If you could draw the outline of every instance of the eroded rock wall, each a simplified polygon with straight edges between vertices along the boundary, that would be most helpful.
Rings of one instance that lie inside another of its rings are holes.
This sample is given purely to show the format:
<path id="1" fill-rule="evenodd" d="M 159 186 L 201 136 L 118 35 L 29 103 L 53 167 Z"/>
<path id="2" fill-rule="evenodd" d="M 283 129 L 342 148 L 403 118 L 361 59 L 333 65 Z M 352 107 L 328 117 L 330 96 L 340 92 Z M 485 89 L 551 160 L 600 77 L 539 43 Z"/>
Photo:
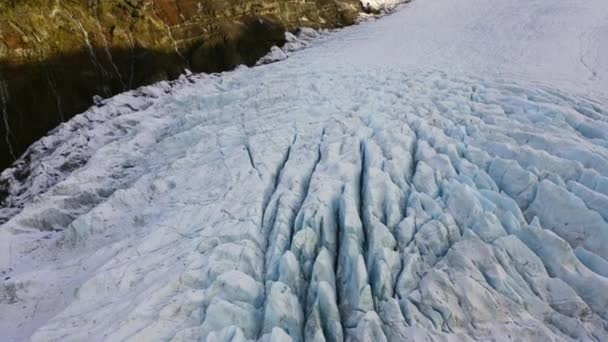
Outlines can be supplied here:
<path id="1" fill-rule="evenodd" d="M 329 28 L 353 24 L 362 6 L 357 0 L 88 0 L 6 0 L 0 3 L 0 136 L 0 169 L 5 167 L 22 154 L 31 143 L 62 122 L 90 106 L 94 95 L 105 97 L 159 80 L 175 78 L 186 68 L 196 72 L 214 72 L 228 70 L 240 64 L 252 65 L 274 45 L 282 43 L 285 31 L 300 27 Z"/>

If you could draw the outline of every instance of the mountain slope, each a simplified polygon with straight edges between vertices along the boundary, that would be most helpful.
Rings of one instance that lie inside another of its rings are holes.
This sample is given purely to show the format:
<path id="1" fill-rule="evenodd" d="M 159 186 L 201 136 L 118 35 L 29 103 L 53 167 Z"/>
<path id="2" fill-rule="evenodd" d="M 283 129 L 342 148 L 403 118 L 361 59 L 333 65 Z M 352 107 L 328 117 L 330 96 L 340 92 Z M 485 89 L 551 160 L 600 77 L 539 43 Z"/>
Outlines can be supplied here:
<path id="1" fill-rule="evenodd" d="M 167 79 L 176 79 L 186 68 L 196 72 L 217 72 L 230 70 L 240 64 L 253 65 L 273 45 L 283 43 L 283 33 L 304 26 L 316 28 L 334 28 L 353 24 L 361 10 L 360 0 L 325 0 L 301 1 L 279 0 L 80 0 L 62 1 L 40 0 L 21 0 L 0 2 L 0 116 L 0 135 L 3 139 L 0 149 L 0 168 L 7 167 L 24 152 L 29 145 L 63 122 L 92 105 L 94 96 L 109 97 L 118 93 Z"/>

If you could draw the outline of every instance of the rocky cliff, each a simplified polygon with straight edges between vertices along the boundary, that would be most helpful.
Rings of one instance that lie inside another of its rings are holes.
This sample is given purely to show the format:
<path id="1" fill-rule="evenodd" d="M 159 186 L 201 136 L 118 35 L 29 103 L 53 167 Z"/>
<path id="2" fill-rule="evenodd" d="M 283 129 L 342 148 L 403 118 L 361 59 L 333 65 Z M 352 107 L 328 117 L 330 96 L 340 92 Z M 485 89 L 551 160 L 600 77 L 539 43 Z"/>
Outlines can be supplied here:
<path id="1" fill-rule="evenodd" d="M 329 28 L 353 24 L 361 8 L 360 0 L 15 0 L 3 0 L 0 4 L 0 109 L 2 117 L 0 124 L 0 169 L 6 167 L 32 143 L 58 124 L 90 106 L 95 95 L 105 97 L 155 81 L 174 78 L 187 68 L 196 72 L 212 72 L 228 70 L 240 64 L 252 65 L 274 45 L 283 43 L 285 31 L 300 27 Z"/>

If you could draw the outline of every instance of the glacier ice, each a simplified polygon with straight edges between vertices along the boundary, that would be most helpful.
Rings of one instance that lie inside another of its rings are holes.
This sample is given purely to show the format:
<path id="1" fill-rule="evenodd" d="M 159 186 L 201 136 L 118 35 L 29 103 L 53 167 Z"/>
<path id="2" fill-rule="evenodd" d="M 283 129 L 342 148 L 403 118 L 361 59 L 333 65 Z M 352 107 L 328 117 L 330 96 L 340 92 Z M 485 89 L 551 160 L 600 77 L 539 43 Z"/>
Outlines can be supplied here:
<path id="1" fill-rule="evenodd" d="M 269 94 L 271 106 L 248 94 L 261 92 L 269 77 L 260 66 L 217 77 L 190 76 L 189 81 L 201 86 L 172 89 L 173 100 L 151 106 L 165 112 L 156 122 L 134 123 L 134 132 L 102 146 L 87 163 L 34 200 L 3 226 L 2 239 L 12 251 L 3 257 L 3 270 L 14 268 L 2 289 L 2 311 L 49 318 L 31 335 L 33 340 L 123 339 L 218 340 L 335 340 L 369 341 L 418 339 L 479 340 L 502 334 L 518 339 L 607 339 L 608 273 L 605 172 L 599 162 L 572 161 L 552 150 L 549 144 L 531 147 L 518 134 L 518 119 L 505 120 L 504 112 L 473 112 L 478 101 L 470 99 L 469 88 L 477 82 L 532 105 L 526 85 L 475 79 L 454 79 L 437 72 L 423 75 L 320 72 L 311 79 L 286 66 L 280 72 L 306 81 L 303 88 L 283 89 L 280 96 Z M 391 96 L 391 106 L 403 110 L 385 111 L 385 103 L 358 96 L 359 89 L 344 89 L 328 102 L 326 97 L 337 84 L 348 84 L 364 76 L 368 84 L 403 83 L 409 96 Z M 564 119 L 537 124 L 567 136 L 578 131 Z M 437 109 L 428 92 L 468 106 L 455 111 Z M 605 153 L 596 143 L 580 140 L 569 148 L 587 149 L 591 143 L 598 156 Z M 589 111 L 600 105 L 574 97 L 571 103 L 587 103 Z M 555 95 L 536 89 L 534 93 L 548 101 Z M 559 162 L 575 164 L 575 169 L 560 170 Z M 345 114 L 337 103 L 358 107 Z M 468 120 L 474 114 L 485 117 L 484 121 Z M 51 293 L 56 288 L 66 288 L 59 296 Z M 571 111 L 566 102 L 556 110 Z M 24 310 L 15 308 L 16 303 L 27 303 Z M 259 108 L 251 113 L 242 110 L 249 107 Z"/>
<path id="2" fill-rule="evenodd" d="M 164 82 L 107 99 L 62 126 L 32 146 L 26 156 L 0 177 L 8 191 L 0 229 L 0 330 L 8 340 L 59 341 L 103 340 L 232 341 L 357 341 L 608 340 L 608 167 L 607 102 L 513 76 L 498 75 L 438 71 L 434 63 L 424 70 L 407 68 L 409 58 L 387 41 L 409 39 L 397 29 L 408 11 L 443 16 L 438 3 L 451 11 L 452 1 L 420 1 L 382 20 L 323 35 L 323 40 L 311 41 L 320 34 L 306 29 L 267 60 L 281 62 L 215 75 L 185 75 L 175 82 Z M 603 79 L 579 81 L 584 91 Z M 443 57 L 429 54 L 422 57 L 440 65 Z M 380 43 L 386 56 L 380 58 L 373 49 Z M 434 43 L 425 41 L 421 50 L 427 53 Z M 368 57 L 351 52 L 370 49 Z M 464 10 L 466 19 L 480 13 Z M 469 0 L 461 2 L 479 5 L 484 1 Z M 552 15 L 566 15 L 552 7 Z M 525 8 L 530 2 L 514 1 Z"/>

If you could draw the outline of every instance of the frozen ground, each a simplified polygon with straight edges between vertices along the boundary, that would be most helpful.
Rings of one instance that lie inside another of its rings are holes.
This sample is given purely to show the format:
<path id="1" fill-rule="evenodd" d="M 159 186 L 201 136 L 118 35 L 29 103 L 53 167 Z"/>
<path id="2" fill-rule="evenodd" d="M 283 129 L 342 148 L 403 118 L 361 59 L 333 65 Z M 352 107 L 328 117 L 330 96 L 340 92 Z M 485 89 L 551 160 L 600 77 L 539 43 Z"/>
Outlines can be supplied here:
<path id="1" fill-rule="evenodd" d="M 608 340 L 608 58 L 608 4 L 603 0 L 576 1 L 566 0 L 416 0 L 392 15 L 320 38 L 312 47 L 286 56 L 274 50 L 276 63 L 214 76 L 191 76 L 120 95 L 74 119 L 34 146 L 28 167 L 7 170 L 1 178 L 10 184 L 4 218 L 17 214 L 0 228 L 0 330 L 3 340 L 66 341 L 246 341 L 295 341 L 518 340 Z M 10 207 L 25 202 L 23 212 Z"/>

